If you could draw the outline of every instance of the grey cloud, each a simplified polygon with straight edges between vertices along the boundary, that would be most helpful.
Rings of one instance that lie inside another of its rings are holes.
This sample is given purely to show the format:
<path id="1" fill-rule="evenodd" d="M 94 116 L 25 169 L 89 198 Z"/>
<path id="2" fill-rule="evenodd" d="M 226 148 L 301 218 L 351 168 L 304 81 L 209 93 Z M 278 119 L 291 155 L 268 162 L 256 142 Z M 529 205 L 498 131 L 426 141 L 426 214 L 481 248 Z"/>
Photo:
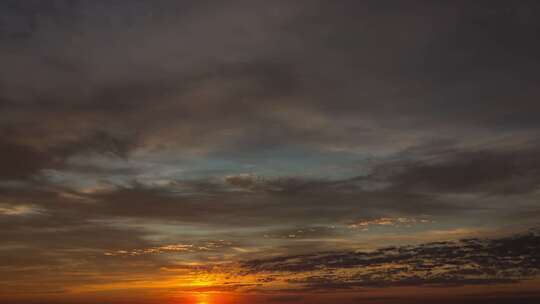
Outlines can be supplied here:
<path id="1" fill-rule="evenodd" d="M 227 183 L 239 188 L 254 191 L 279 193 L 286 194 L 305 193 L 319 190 L 322 188 L 331 188 L 334 184 L 338 184 L 341 182 L 337 182 L 304 178 L 286 177 L 276 178 L 267 178 L 244 174 L 240 175 L 227 176 L 225 179 Z"/>
<path id="2" fill-rule="evenodd" d="M 40 170 L 54 164 L 54 160 L 52 156 L 35 149 L 35 148 L 15 142 L 0 140 L 0 167 L 2 167 L 0 175 L 0 179 L 25 179 L 30 177 L 35 174 L 39 173 Z"/>
<path id="3" fill-rule="evenodd" d="M 387 180 L 392 183 L 394 188 L 409 191 L 422 191 L 456 193 L 487 193 L 497 195 L 505 195 L 529 193 L 538 190 L 540 167 L 540 160 L 537 156 L 539 151 L 537 145 L 531 147 L 483 149 L 467 150 L 456 148 L 451 148 L 441 153 L 432 153 L 424 155 L 422 159 L 404 160 L 382 165 L 381 168 L 375 169 L 374 178 L 388 174 Z"/>
<path id="4" fill-rule="evenodd" d="M 227 154 L 293 144 L 333 146 L 392 145 L 405 123 L 412 138 L 427 128 L 439 126 L 457 138 L 464 132 L 448 126 L 455 119 L 464 123 L 461 127 L 473 128 L 489 119 L 523 122 L 522 116 L 534 112 L 534 90 L 522 90 L 524 95 L 516 100 L 523 105 L 508 113 L 502 108 L 506 100 L 487 98 L 490 94 L 505 95 L 493 89 L 493 83 L 478 83 L 473 89 L 478 96 L 467 95 L 468 89 L 445 79 L 435 83 L 428 81 L 435 73 L 447 75 L 451 68 L 439 65 L 463 53 L 476 58 L 488 51 L 477 49 L 474 37 L 482 32 L 500 33 L 499 28 L 506 26 L 503 46 L 491 46 L 496 51 L 508 46 L 520 51 L 524 48 L 511 44 L 517 31 L 526 37 L 538 24 L 522 13 L 525 4 L 506 6 L 492 3 L 492 10 L 469 9 L 462 1 L 454 5 L 419 1 L 409 5 L 347 2 L 340 4 L 322 1 L 313 3 L 259 2 L 261 8 L 244 1 L 230 8 L 216 4 L 177 3 L 164 1 L 158 7 L 143 2 L 110 4 L 95 2 L 56 3 L 50 6 L 14 5 L 10 8 L 35 27 L 25 43 L 4 40 L 6 44 L 22 52 L 9 53 L 6 62 L 11 71 L 33 70 L 32 75 L 4 75 L 5 94 L 3 108 L 11 117 L 5 119 L 8 126 L 31 120 L 32 127 L 18 130 L 25 141 L 35 142 L 38 133 L 51 144 L 65 137 L 85 138 L 109 129 L 140 134 L 143 145 L 210 146 Z M 467 33 L 461 31 L 476 18 L 490 26 Z M 75 46 L 66 45 L 69 36 L 89 50 L 84 57 Z M 458 40 L 457 50 L 439 51 L 453 36 Z M 69 117 L 68 129 L 55 126 L 63 117 Z M 514 72 L 512 64 L 500 65 L 501 72 Z M 477 64 L 462 64 L 462 70 L 483 68 Z M 43 45 L 42 38 L 50 36 L 50 45 Z M 119 38 L 119 43 L 103 43 L 95 44 Z M 452 96 L 452 100 L 441 100 L 440 95 Z M 212 34 L 216 41 L 200 38 Z M 39 59 L 23 60 L 20 54 Z M 70 31 L 63 23 L 76 24 Z M 24 89 L 31 85 L 43 86 L 37 89 Z M 48 59 L 50 52 L 59 58 Z M 425 55 L 442 54 L 443 58 Z M 516 92 L 513 86 L 506 95 Z M 468 106 L 469 114 L 461 115 Z M 14 85 L 16 79 L 26 81 Z M 428 90 L 417 89 L 428 85 Z"/>
<path id="5" fill-rule="evenodd" d="M 271 224 L 279 218 L 292 220 L 300 226 L 307 221 L 334 224 L 338 221 L 352 218 L 377 216 L 388 212 L 397 212 L 416 215 L 460 210 L 461 207 L 450 204 L 433 197 L 399 192 L 385 192 L 341 191 L 322 187 L 305 189 L 300 192 L 295 191 L 270 193 L 264 192 L 247 193 L 230 191 L 208 192 L 193 192 L 189 189 L 185 195 L 172 189 L 156 189 L 141 187 L 119 189 L 108 192 L 94 194 L 89 196 L 102 203 L 78 207 L 88 215 L 101 216 L 121 216 L 164 219 L 192 222 L 213 222 L 221 224 L 246 225 L 266 223 Z M 216 187 L 211 186 L 210 190 Z"/>
<path id="6" fill-rule="evenodd" d="M 282 220 L 287 220 L 289 227 L 299 227 L 309 229 L 302 233 L 313 236 L 332 234 L 333 230 L 325 227 L 338 224 L 348 225 L 357 220 L 383 217 L 389 215 L 401 215 L 408 218 L 429 215 L 456 213 L 467 209 L 453 202 L 447 202 L 433 195 L 419 194 L 402 191 L 377 191 L 365 190 L 357 185 L 357 179 L 331 180 L 293 177 L 289 178 L 266 178 L 240 175 L 225 177 L 225 179 L 173 180 L 163 184 L 148 184 L 136 182 L 124 185 L 104 184 L 102 188 L 81 192 L 62 185 L 50 185 L 46 181 L 38 180 L 24 188 L 4 188 L 2 198 L 15 204 L 30 203 L 56 219 L 58 224 L 70 225 L 82 220 L 95 220 L 111 218 L 122 218 L 157 220 L 168 222 L 200 224 L 212 224 L 212 226 L 250 227 L 264 225 L 283 224 Z M 37 226 L 42 222 L 40 217 L 32 224 Z M 318 231 L 310 234 L 309 227 Z M 280 235 L 286 232 L 273 231 Z"/>

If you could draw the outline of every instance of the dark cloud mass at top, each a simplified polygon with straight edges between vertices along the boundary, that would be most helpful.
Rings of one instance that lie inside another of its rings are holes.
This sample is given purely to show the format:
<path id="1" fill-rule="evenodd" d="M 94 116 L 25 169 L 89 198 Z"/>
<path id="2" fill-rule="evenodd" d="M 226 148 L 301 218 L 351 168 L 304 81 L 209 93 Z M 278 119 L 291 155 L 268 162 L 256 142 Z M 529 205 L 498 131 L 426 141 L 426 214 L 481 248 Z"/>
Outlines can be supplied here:
<path id="1" fill-rule="evenodd" d="M 262 271 L 290 271 L 298 275 L 286 283 L 306 293 L 367 288 L 476 286 L 486 292 L 491 283 L 527 286 L 538 277 L 537 233 L 510 239 L 502 237 L 540 225 L 540 119 L 539 59 L 540 3 L 532 0 L 369 1 L 165 1 L 5 0 L 0 2 L 0 259 L 0 294 L 55 291 L 68 294 L 84 290 L 124 290 L 126 282 L 168 281 L 182 265 L 215 271 L 217 263 L 245 265 L 256 277 Z M 297 294 L 273 295 L 271 302 L 307 302 L 313 300 Z M 268 292 L 241 282 L 241 291 Z M 362 265 L 371 269 L 366 273 L 348 273 Z M 181 278 L 196 282 L 193 271 Z M 373 294 L 373 304 L 384 295 Z"/>

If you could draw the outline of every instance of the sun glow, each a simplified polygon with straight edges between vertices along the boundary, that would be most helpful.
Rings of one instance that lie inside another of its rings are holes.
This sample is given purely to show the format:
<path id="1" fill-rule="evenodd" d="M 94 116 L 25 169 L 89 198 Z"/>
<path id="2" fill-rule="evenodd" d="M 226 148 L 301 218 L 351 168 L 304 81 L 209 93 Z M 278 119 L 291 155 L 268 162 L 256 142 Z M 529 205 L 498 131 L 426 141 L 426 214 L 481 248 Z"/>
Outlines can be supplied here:
<path id="1" fill-rule="evenodd" d="M 212 299 L 211 295 L 205 293 L 201 293 L 196 296 L 196 304 L 216 304 L 215 302 L 211 301 Z"/>
<path id="2" fill-rule="evenodd" d="M 192 286 L 203 287 L 213 286 L 216 282 L 216 280 L 211 278 L 206 277 L 202 277 L 194 280 L 188 285 Z"/>

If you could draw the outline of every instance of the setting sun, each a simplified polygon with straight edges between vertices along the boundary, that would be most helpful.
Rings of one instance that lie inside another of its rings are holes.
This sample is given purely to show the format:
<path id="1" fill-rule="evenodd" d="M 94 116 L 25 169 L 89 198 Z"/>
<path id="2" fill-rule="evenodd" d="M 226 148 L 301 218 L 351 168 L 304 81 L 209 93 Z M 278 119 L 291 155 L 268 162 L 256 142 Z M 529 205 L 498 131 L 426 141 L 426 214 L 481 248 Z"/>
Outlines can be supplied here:
<path id="1" fill-rule="evenodd" d="M 206 293 L 201 293 L 196 295 L 196 304 L 218 304 L 214 301 L 212 301 L 212 296 Z"/>

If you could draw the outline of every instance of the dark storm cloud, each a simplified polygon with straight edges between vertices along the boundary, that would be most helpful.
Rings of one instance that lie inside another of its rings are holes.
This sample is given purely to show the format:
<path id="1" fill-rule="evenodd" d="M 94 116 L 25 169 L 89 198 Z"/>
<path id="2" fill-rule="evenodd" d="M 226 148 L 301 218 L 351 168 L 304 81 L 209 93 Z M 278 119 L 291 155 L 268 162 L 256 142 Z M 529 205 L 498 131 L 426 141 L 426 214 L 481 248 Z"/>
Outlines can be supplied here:
<path id="1" fill-rule="evenodd" d="M 448 130 L 450 137 L 459 136 L 456 123 L 469 128 L 510 125 L 514 128 L 529 129 L 534 122 L 528 118 L 535 109 L 537 94 L 530 73 L 517 74 L 520 67 L 534 67 L 534 33 L 539 24 L 532 16 L 537 5 L 529 2 L 476 4 L 416 1 L 408 4 L 346 1 L 341 3 L 319 1 L 311 3 L 265 2 L 239 2 L 230 8 L 214 3 L 178 3 L 166 1 L 153 5 L 143 2 L 63 2 L 24 4 L 8 1 L 3 15 L 16 17 L 4 20 L 5 67 L 2 74 L 4 126 L 15 128 L 20 141 L 49 146 L 91 136 L 110 128 L 121 134 L 138 133 L 144 144 L 215 146 L 222 136 L 230 139 L 213 148 L 233 154 L 291 144 L 354 146 L 364 143 L 389 144 L 405 124 L 411 135 L 436 126 Z M 505 106 L 511 97 L 514 107 L 510 111 Z M 16 39 L 11 35 L 17 32 L 27 33 Z"/>
<path id="2" fill-rule="evenodd" d="M 420 156 L 414 151 L 403 153 L 403 159 L 394 162 L 390 161 L 375 169 L 371 179 L 382 179 L 392 184 L 393 188 L 408 192 L 461 193 L 486 193 L 496 195 L 524 194 L 538 190 L 540 171 L 539 145 L 534 141 L 532 144 L 523 144 L 519 148 L 513 147 L 489 149 L 484 148 L 465 150 L 450 146 L 434 151 L 424 146 Z"/>
<path id="3" fill-rule="evenodd" d="M 511 283 L 532 278 L 540 273 L 538 254 L 540 242 L 538 231 L 534 230 L 528 233 L 500 239 L 464 239 L 457 242 L 440 242 L 409 246 L 381 248 L 372 252 L 331 252 L 281 257 L 243 262 L 242 266 L 246 273 L 273 273 L 296 274 L 307 273 L 307 277 L 289 279 L 290 284 L 299 284 L 310 290 L 322 290 L 345 289 L 360 287 L 409 286 L 455 286 L 483 284 Z"/>
<path id="4" fill-rule="evenodd" d="M 225 7 L 223 11 L 206 8 L 206 4 L 182 5 L 164 1 L 158 7 L 142 2 L 128 2 L 113 4 L 102 2 L 55 2 L 49 5 L 6 4 L 5 15 L 17 17 L 23 23 L 28 23 L 30 32 L 23 40 L 11 39 L 9 33 L 5 33 L 4 68 L 1 77 L 3 90 L 2 103 L 3 114 L 2 125 L 22 142 L 55 150 L 56 146 L 76 142 L 82 143 L 71 148 L 93 149 L 93 143 L 85 140 L 108 129 L 120 134 L 140 134 L 145 139 L 157 137 L 159 143 L 170 140 L 171 144 L 194 143 L 195 139 L 181 129 L 189 129 L 211 139 L 221 134 L 214 134 L 215 130 L 229 125 L 238 129 L 243 124 L 252 124 L 251 119 L 240 112 L 255 112 L 254 98 L 262 100 L 290 94 L 295 82 L 291 77 L 286 64 L 274 59 L 263 60 L 251 46 L 259 42 L 239 39 L 236 34 L 251 34 L 256 41 L 259 35 L 273 27 L 274 19 L 268 19 L 277 12 L 255 10 L 265 18 L 255 20 L 260 26 L 250 26 L 239 23 L 236 10 Z M 223 31 L 214 42 L 200 38 Z M 160 140 L 162 129 L 171 129 L 172 134 Z M 186 19 L 182 22 L 172 11 L 181 12 Z M 109 40 L 123 39 L 125 44 L 103 42 Z M 62 26 L 63 22 L 75 24 L 69 28 Z M 15 21 L 6 31 L 19 26 Z M 209 120 L 211 124 L 200 124 L 201 120 Z M 133 56 L 125 54 L 137 49 Z M 268 43 L 264 37 L 261 48 Z M 75 38 L 74 45 L 66 43 Z M 124 11 L 123 4 L 131 8 Z M 275 10 L 283 5 L 276 3 Z M 171 32 L 176 27 L 180 33 Z"/>
<path id="5" fill-rule="evenodd" d="M 126 157 L 129 150 L 131 150 L 135 142 L 132 138 L 122 137 L 124 138 L 116 137 L 104 131 L 98 131 L 75 140 L 69 141 L 50 149 L 35 146 L 30 144 L 17 142 L 4 139 L 0 140 L 0 163 L 2 170 L 0 174 L 0 179 L 9 180 L 28 180 L 33 178 L 40 174 L 43 169 L 57 169 L 65 167 L 67 158 L 74 155 L 95 153 L 109 155 L 115 157 Z M 9 131 L 0 132 L 6 138 L 10 138 Z"/>
<path id="6" fill-rule="evenodd" d="M 71 142 L 68 142 L 58 148 L 58 151 L 53 151 L 67 156 L 88 153 L 101 153 L 119 157 L 127 157 L 127 153 L 133 149 L 136 143 L 136 139 L 126 136 L 121 137 L 115 136 L 108 132 L 101 130 Z"/>
<path id="7" fill-rule="evenodd" d="M 42 169 L 54 163 L 52 157 L 46 153 L 42 153 L 34 148 L 6 140 L 0 140 L 0 166 L 3 170 L 0 170 L 0 179 L 25 179 L 37 173 Z"/>

